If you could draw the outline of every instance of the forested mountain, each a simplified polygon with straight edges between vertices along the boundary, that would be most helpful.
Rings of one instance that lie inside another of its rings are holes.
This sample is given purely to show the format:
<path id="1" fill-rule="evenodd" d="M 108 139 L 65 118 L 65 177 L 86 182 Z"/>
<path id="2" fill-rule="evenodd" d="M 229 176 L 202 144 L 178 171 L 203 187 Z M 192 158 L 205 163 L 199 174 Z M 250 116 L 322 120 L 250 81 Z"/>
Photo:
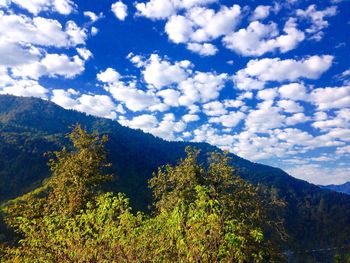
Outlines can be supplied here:
<path id="1" fill-rule="evenodd" d="M 350 195 L 350 182 L 346 182 L 346 183 L 339 185 L 331 185 L 321 186 L 321 188 L 327 189 L 341 193 L 347 194 Z"/>
<path id="2" fill-rule="evenodd" d="M 0 198 L 2 202 L 23 194 L 39 186 L 44 179 L 49 177 L 50 173 L 46 164 L 50 155 L 45 153 L 60 149 L 67 144 L 66 134 L 71 131 L 71 127 L 77 123 L 88 130 L 108 135 L 109 139 L 106 145 L 108 153 L 108 159 L 112 164 L 112 172 L 116 175 L 115 180 L 106 184 L 104 189 L 116 192 L 123 191 L 131 200 L 131 204 L 134 208 L 146 211 L 151 199 L 150 191 L 147 187 L 147 182 L 159 166 L 169 163 L 174 164 L 179 158 L 184 157 L 186 146 L 192 146 L 201 150 L 200 160 L 204 161 L 208 153 L 219 150 L 215 147 L 204 143 L 168 142 L 141 131 L 123 127 L 115 121 L 86 115 L 75 111 L 66 110 L 50 102 L 34 98 L 24 98 L 2 95 L 0 99 Z M 286 207 L 281 213 L 284 219 L 288 236 L 286 251 L 291 257 L 303 257 L 306 262 L 313 262 L 314 258 L 324 259 L 337 252 L 342 253 L 350 244 L 350 196 L 333 192 L 294 178 L 290 176 L 282 170 L 268 166 L 250 162 L 235 155 L 230 154 L 232 164 L 243 179 L 262 186 L 271 191 L 286 202 Z M 321 250 L 330 247 L 343 247 L 343 249 L 327 250 Z M 311 253 L 306 251 L 316 249 L 321 251 Z"/>

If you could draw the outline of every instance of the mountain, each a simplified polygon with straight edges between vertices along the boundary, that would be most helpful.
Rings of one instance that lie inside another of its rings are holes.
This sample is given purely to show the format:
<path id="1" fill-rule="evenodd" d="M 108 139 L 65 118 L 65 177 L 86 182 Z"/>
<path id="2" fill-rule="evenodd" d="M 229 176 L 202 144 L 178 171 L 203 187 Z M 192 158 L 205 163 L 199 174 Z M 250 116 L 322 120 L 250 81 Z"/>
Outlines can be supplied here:
<path id="1" fill-rule="evenodd" d="M 118 122 L 107 119 L 95 117 L 71 110 L 66 110 L 51 102 L 35 98 L 28 98 L 0 95 L 0 201 L 5 201 L 18 196 L 31 190 L 40 185 L 42 181 L 50 175 L 47 165 L 49 155 L 44 153 L 60 149 L 68 143 L 65 136 L 74 124 L 79 123 L 89 131 L 95 131 L 109 136 L 109 140 L 106 146 L 108 151 L 109 160 L 112 164 L 113 173 L 117 175 L 114 181 L 105 185 L 105 190 L 121 191 L 127 194 L 134 208 L 146 211 L 151 197 L 146 183 L 159 166 L 169 163 L 174 164 L 180 158 L 184 156 L 184 147 L 189 146 L 195 147 L 201 150 L 201 159 L 204 160 L 208 152 L 220 150 L 215 147 L 205 143 L 169 142 L 140 131 L 121 126 Z M 280 169 L 248 161 L 233 154 L 230 154 L 234 166 L 242 178 L 271 190 L 287 203 L 282 213 L 285 223 L 288 236 L 286 252 L 290 257 L 297 256 L 303 256 L 305 262 L 314 262 L 315 257 L 323 259 L 338 250 L 320 250 L 324 248 L 350 246 L 350 196 L 324 189 L 301 180 L 295 179 Z M 324 252 L 306 252 L 312 249 L 316 249 Z"/>
<path id="2" fill-rule="evenodd" d="M 343 193 L 349 195 L 350 195 L 350 182 L 346 182 L 346 183 L 339 185 L 331 185 L 321 186 L 321 188 L 326 189 L 327 189 L 341 193 Z"/>

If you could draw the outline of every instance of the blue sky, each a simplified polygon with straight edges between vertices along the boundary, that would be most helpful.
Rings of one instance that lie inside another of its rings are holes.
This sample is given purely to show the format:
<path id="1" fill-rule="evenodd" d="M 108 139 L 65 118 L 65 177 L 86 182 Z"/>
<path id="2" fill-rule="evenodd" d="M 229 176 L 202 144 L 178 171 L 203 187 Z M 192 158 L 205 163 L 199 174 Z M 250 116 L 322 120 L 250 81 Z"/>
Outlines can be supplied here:
<path id="1" fill-rule="evenodd" d="M 282 168 L 292 175 L 316 184 L 339 184 L 350 180 L 350 75 L 349 56 L 350 2 L 338 0 L 328 1 L 230 1 L 208 0 L 137 0 L 133 1 L 51 0 L 0 0 L 0 94 L 11 94 L 19 96 L 34 96 L 50 100 L 68 109 L 74 109 L 94 115 L 113 119 L 129 127 L 141 129 L 168 140 L 204 141 L 218 146 L 250 160 Z"/>

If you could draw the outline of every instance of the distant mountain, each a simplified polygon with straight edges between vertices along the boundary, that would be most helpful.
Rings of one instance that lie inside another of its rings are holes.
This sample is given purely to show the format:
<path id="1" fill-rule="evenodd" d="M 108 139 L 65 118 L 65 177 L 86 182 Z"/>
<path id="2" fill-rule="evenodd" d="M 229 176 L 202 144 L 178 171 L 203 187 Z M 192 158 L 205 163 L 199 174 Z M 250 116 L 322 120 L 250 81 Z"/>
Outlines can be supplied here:
<path id="1" fill-rule="evenodd" d="M 180 158 L 184 156 L 184 148 L 189 145 L 201 149 L 201 159 L 205 160 L 207 153 L 220 150 L 215 147 L 205 143 L 169 142 L 146 133 L 121 126 L 118 122 L 102 118 L 95 117 L 71 110 L 66 110 L 51 102 L 34 98 L 15 97 L 6 95 L 0 95 L 0 202 L 16 197 L 37 187 L 50 174 L 46 164 L 48 160 L 47 152 L 61 149 L 67 142 L 65 136 L 74 124 L 79 123 L 89 131 L 95 131 L 101 134 L 108 134 L 109 140 L 106 146 L 108 151 L 109 160 L 113 166 L 113 172 L 117 175 L 116 180 L 104 186 L 106 190 L 124 192 L 129 197 L 134 208 L 146 211 L 150 200 L 150 192 L 147 186 L 147 181 L 160 165 L 175 163 Z M 285 222 L 288 235 L 287 244 L 290 250 L 289 256 L 297 255 L 304 258 L 302 262 L 315 262 L 314 260 L 320 258 L 319 262 L 336 251 L 321 252 L 324 254 L 311 254 L 303 251 L 311 249 L 319 249 L 331 247 L 341 247 L 350 245 L 350 196 L 327 190 L 292 177 L 280 169 L 251 162 L 231 153 L 232 163 L 242 178 L 256 184 L 263 186 L 276 194 L 287 203 L 282 213 Z"/>
<path id="2" fill-rule="evenodd" d="M 341 193 L 343 193 L 349 195 L 350 195 L 350 182 L 346 182 L 346 183 L 339 185 L 331 185 L 321 186 L 321 188 L 327 189 Z"/>

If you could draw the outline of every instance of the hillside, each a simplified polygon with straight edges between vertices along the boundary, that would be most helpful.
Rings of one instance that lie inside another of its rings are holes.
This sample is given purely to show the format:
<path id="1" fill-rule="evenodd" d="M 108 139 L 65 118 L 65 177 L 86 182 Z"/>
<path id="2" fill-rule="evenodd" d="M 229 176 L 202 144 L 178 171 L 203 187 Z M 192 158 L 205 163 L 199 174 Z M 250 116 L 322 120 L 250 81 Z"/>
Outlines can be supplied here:
<path id="1" fill-rule="evenodd" d="M 346 183 L 339 185 L 331 185 L 321 186 L 321 188 L 328 189 L 336 192 L 343 193 L 349 195 L 350 195 L 350 182 L 346 182 Z"/>
<path id="2" fill-rule="evenodd" d="M 33 98 L 23 98 L 4 95 L 0 97 L 0 200 L 4 201 L 18 196 L 41 184 L 39 183 L 50 175 L 46 163 L 49 157 L 44 153 L 60 149 L 66 142 L 65 135 L 75 123 L 79 123 L 89 131 L 96 131 L 101 134 L 108 134 L 109 138 L 107 145 L 109 160 L 113 166 L 113 173 L 117 175 L 116 180 L 106 185 L 106 190 L 119 191 L 125 192 L 129 196 L 134 207 L 146 211 L 150 200 L 150 193 L 147 187 L 147 181 L 160 165 L 168 163 L 174 163 L 180 158 L 184 156 L 184 148 L 189 145 L 199 148 L 203 158 L 209 152 L 219 150 L 215 147 L 204 143 L 168 142 L 141 131 L 124 127 L 114 121 L 90 116 L 74 111 L 66 110 L 50 102 Z M 255 184 L 259 184 L 271 189 L 287 202 L 287 207 L 283 213 L 289 238 L 288 243 L 293 251 L 304 251 L 310 249 L 344 246 L 350 244 L 350 196 L 333 192 L 294 178 L 279 169 L 251 162 L 231 154 L 232 163 L 243 178 Z M 321 257 L 329 256 L 321 254 L 312 256 Z"/>

